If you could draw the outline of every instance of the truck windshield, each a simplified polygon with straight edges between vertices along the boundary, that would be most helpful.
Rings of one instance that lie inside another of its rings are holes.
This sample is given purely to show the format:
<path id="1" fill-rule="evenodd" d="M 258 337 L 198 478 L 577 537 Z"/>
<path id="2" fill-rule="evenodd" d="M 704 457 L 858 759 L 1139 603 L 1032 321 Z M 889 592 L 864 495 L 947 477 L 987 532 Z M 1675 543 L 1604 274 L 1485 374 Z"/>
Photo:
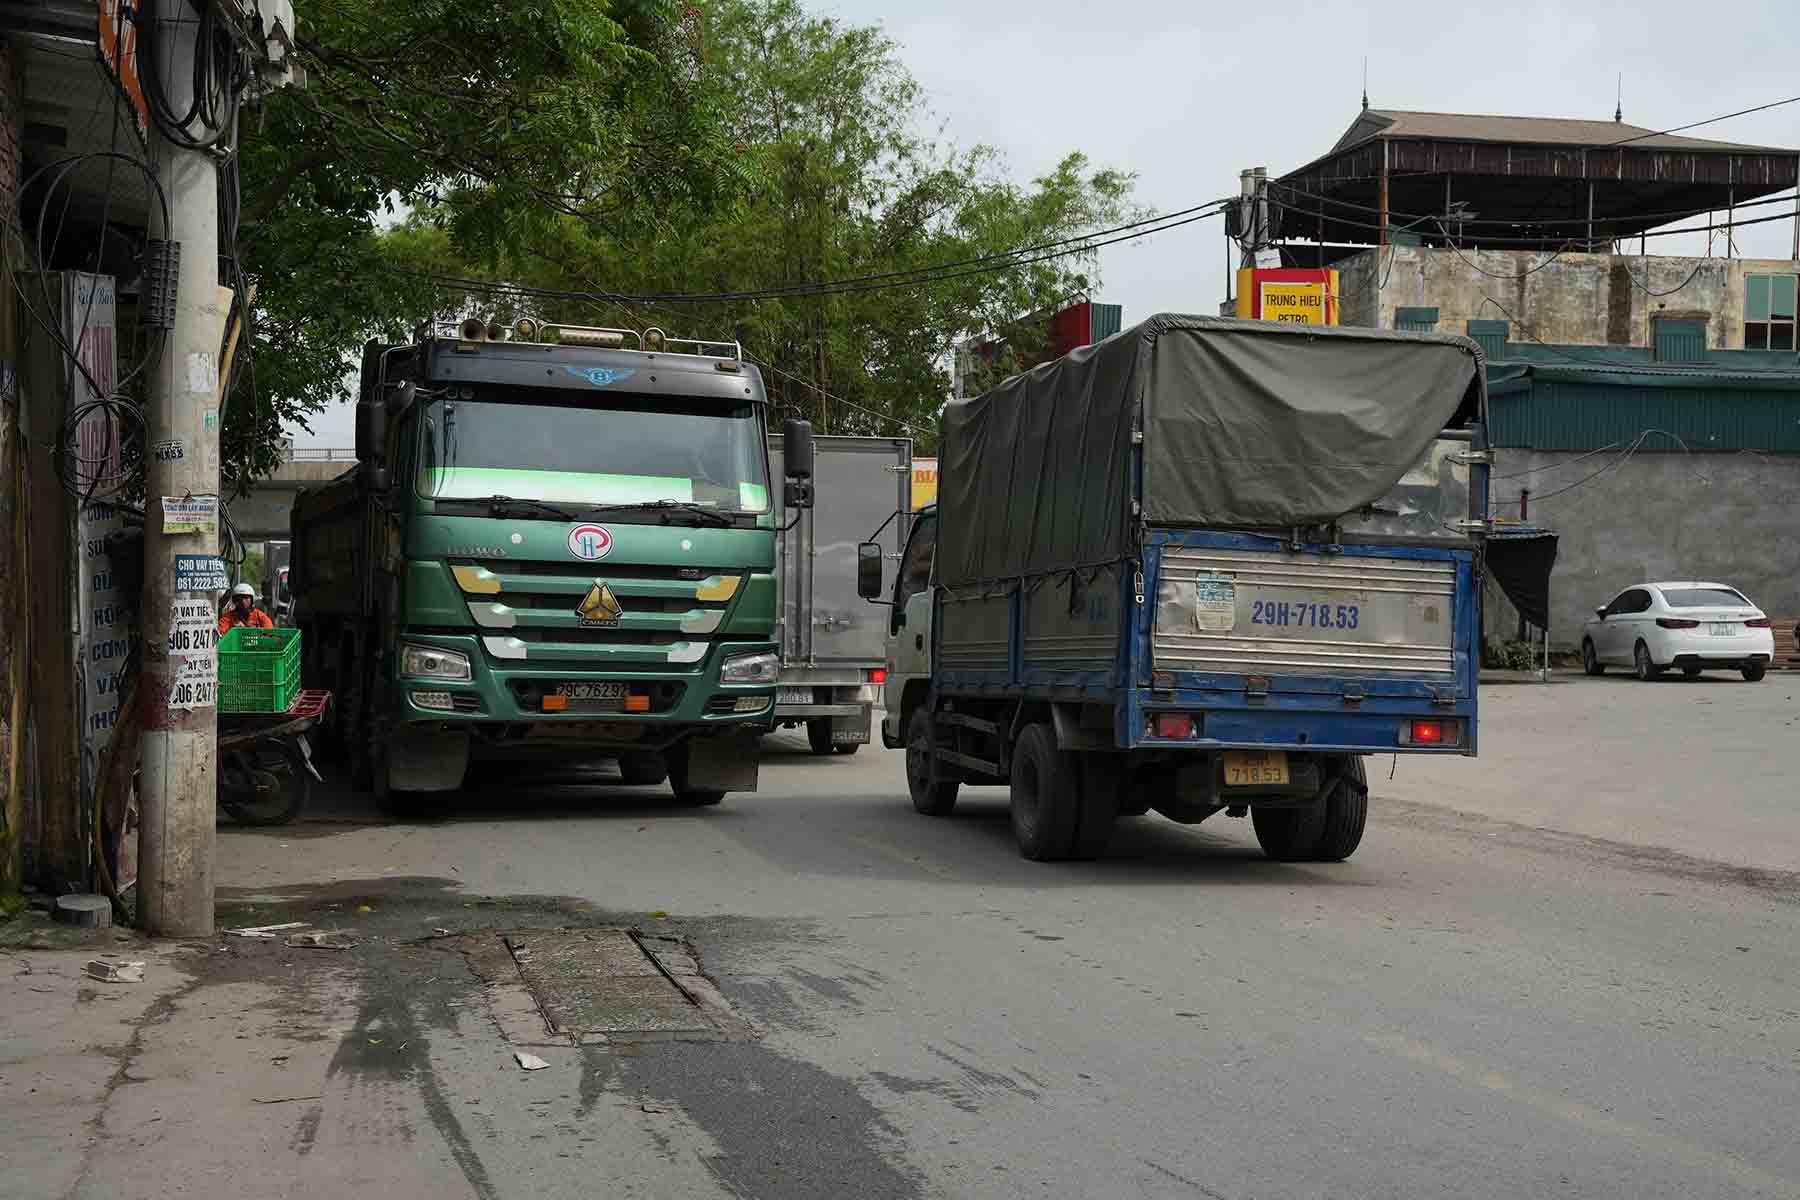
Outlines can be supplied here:
<path id="1" fill-rule="evenodd" d="M 758 514 L 769 511 L 764 440 L 755 405 L 721 406 L 717 402 L 619 396 L 604 405 L 438 399 L 425 409 L 417 486 L 420 496 L 436 500 L 485 500 L 495 496 L 574 507 L 678 502 Z"/>
<path id="2" fill-rule="evenodd" d="M 1378 538 L 1426 538 L 1451 541 L 1466 541 L 1468 534 L 1454 526 L 1456 521 L 1470 517 L 1470 466 L 1455 460 L 1455 454 L 1469 450 L 1469 442 L 1438 438 L 1428 448 L 1418 463 L 1370 510 L 1348 514 L 1340 522 L 1342 533 L 1366 540 Z"/>

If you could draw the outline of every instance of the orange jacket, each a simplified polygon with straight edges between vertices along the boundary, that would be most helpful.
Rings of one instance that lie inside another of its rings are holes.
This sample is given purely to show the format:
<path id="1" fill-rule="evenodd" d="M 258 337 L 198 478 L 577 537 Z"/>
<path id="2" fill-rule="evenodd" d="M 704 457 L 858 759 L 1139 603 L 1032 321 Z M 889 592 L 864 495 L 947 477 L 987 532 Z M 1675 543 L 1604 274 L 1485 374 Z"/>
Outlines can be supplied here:
<path id="1" fill-rule="evenodd" d="M 243 626 L 253 628 L 274 628 L 274 623 L 268 615 L 258 607 L 253 607 L 248 616 L 240 619 L 235 604 L 220 617 L 218 624 L 218 632 L 222 636 L 234 627 Z"/>

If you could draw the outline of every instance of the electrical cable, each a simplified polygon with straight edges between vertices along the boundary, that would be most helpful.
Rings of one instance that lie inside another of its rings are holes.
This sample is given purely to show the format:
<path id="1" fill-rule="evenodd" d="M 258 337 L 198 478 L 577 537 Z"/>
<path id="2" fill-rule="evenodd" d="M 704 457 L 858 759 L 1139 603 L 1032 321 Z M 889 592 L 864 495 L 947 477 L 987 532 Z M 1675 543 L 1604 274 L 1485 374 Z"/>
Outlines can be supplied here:
<path id="1" fill-rule="evenodd" d="M 1457 217 L 1454 213 L 1434 214 L 1412 214 L 1389 209 L 1390 225 L 1403 218 L 1412 225 L 1427 220 L 1453 220 L 1463 225 L 1497 226 L 1519 229 L 1540 227 L 1561 229 L 1572 225 L 1587 225 L 1586 218 L 1545 219 Z M 1280 181 L 1271 181 L 1270 187 L 1325 204 L 1355 211 L 1380 214 L 1379 206 L 1328 196 Z M 1594 218 L 1592 224 L 1596 226 L 1660 219 L 1674 220 L 1692 216 L 1696 210 L 1691 208 L 1677 210 Z M 1749 200 L 1733 205 L 1734 209 L 1745 209 L 1777 204 L 1791 204 L 1796 197 L 1792 192 Z M 1305 216 L 1318 217 L 1317 213 L 1297 205 L 1283 205 L 1284 209 Z M 1343 218 L 1330 215 L 1329 220 L 1342 222 Z"/>
<path id="2" fill-rule="evenodd" d="M 389 273 L 424 280 L 449 289 L 485 294 L 556 300 L 622 303 L 719 303 L 859 294 L 915 287 L 1003 271 L 1087 253 L 1114 244 L 1160 233 L 1215 216 L 1222 210 L 1215 208 L 1152 228 L 1145 228 L 1098 240 L 1084 240 L 1066 249 L 1033 253 L 1026 247 L 1012 253 L 1022 257 L 984 256 L 985 265 L 955 272 L 923 267 L 901 280 L 867 282 L 855 280 L 825 281 L 786 288 L 704 294 L 684 293 L 629 294 L 544 288 L 433 273 L 394 266 L 380 268 Z"/>
<path id="3" fill-rule="evenodd" d="M 1484 245 L 1497 247 L 1512 246 L 1542 249 L 1554 243 L 1555 239 L 1544 238 L 1514 238 L 1484 236 L 1479 239 Z M 1712 226 L 1687 226 L 1669 229 L 1653 229 L 1630 235 L 1646 238 L 1656 238 L 1711 231 L 1715 232 L 1724 227 L 1716 224 Z M 1793 221 L 1792 213 L 1754 218 L 1733 222 L 1733 228 L 1744 228 L 1765 223 Z M 1356 228 L 1380 231 L 1384 227 L 1378 222 L 1359 221 L 1344 217 L 1332 217 L 1337 224 Z M 1692 216 L 1692 210 L 1682 215 Z M 1358 204 L 1356 208 L 1367 208 Z M 1391 220 L 1388 228 L 1393 229 Z"/>

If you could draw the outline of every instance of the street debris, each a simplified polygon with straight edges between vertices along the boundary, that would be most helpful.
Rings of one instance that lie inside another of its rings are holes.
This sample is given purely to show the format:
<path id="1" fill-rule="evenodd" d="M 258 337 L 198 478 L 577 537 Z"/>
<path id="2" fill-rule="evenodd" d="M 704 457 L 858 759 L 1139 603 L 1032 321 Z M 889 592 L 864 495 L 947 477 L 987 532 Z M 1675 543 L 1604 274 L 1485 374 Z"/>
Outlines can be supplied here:
<path id="1" fill-rule="evenodd" d="M 84 965 L 87 976 L 101 981 L 134 983 L 144 981 L 146 964 L 143 960 L 126 960 L 112 955 L 104 955 L 89 961 Z"/>
<path id="2" fill-rule="evenodd" d="M 274 1105 L 297 1102 L 313 1101 L 323 1099 L 323 1095 L 306 1095 L 302 1096 L 283 1097 L 267 1099 L 252 1097 L 253 1102 L 260 1105 Z"/>
<path id="3" fill-rule="evenodd" d="M 666 1114 L 672 1110 L 665 1106 L 647 1103 L 640 1104 L 640 1108 L 644 1113 L 653 1115 Z"/>
<path id="4" fill-rule="evenodd" d="M 544 1069 L 549 1066 L 548 1062 L 541 1058 L 532 1054 L 515 1050 L 514 1056 L 519 1066 L 527 1071 L 534 1071 Z"/>
<path id="5" fill-rule="evenodd" d="M 295 948 L 313 948 L 339 950 L 354 948 L 361 943 L 350 932 L 339 930 L 314 930 L 291 935 L 286 941 L 287 946 Z"/>
<path id="6" fill-rule="evenodd" d="M 296 921 L 257 927 L 223 930 L 227 935 L 256 939 L 273 939 L 278 931 L 305 928 L 309 923 Z"/>

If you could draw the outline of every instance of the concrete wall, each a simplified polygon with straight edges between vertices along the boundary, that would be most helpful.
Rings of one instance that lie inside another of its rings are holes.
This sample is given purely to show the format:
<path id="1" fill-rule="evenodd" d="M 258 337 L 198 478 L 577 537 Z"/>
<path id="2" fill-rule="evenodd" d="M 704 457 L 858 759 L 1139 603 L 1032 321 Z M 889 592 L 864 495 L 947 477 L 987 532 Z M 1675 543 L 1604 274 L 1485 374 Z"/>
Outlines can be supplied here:
<path id="1" fill-rule="evenodd" d="M 1498 455 L 1492 494 L 1497 515 L 1517 517 L 1520 488 L 1531 488 L 1530 519 L 1562 535 L 1551 587 L 1551 644 L 1555 649 L 1578 649 L 1582 625 L 1594 609 L 1627 586 L 1650 580 L 1704 578 L 1734 584 L 1773 617 L 1800 617 L 1800 457 L 1752 454 L 1639 453 L 1584 484 L 1580 481 L 1618 459 L 1616 450 L 1588 456 L 1502 449 Z M 1490 587 L 1485 626 L 1488 638 L 1510 639 L 1516 632 L 1517 612 Z M 1536 499 L 1572 486 L 1564 495 Z"/>
<path id="2" fill-rule="evenodd" d="M 1513 324 L 1512 341 L 1588 345 L 1652 346 L 1651 320 L 1657 315 L 1707 320 L 1709 349 L 1742 349 L 1746 274 L 1800 274 L 1800 264 L 1794 261 L 1566 253 L 1559 255 L 1518 251 L 1458 251 L 1446 248 L 1388 247 L 1355 256 L 1339 265 L 1343 324 L 1394 328 L 1397 307 L 1437 307 L 1440 331 L 1463 333 L 1469 320 L 1506 320 Z"/>

